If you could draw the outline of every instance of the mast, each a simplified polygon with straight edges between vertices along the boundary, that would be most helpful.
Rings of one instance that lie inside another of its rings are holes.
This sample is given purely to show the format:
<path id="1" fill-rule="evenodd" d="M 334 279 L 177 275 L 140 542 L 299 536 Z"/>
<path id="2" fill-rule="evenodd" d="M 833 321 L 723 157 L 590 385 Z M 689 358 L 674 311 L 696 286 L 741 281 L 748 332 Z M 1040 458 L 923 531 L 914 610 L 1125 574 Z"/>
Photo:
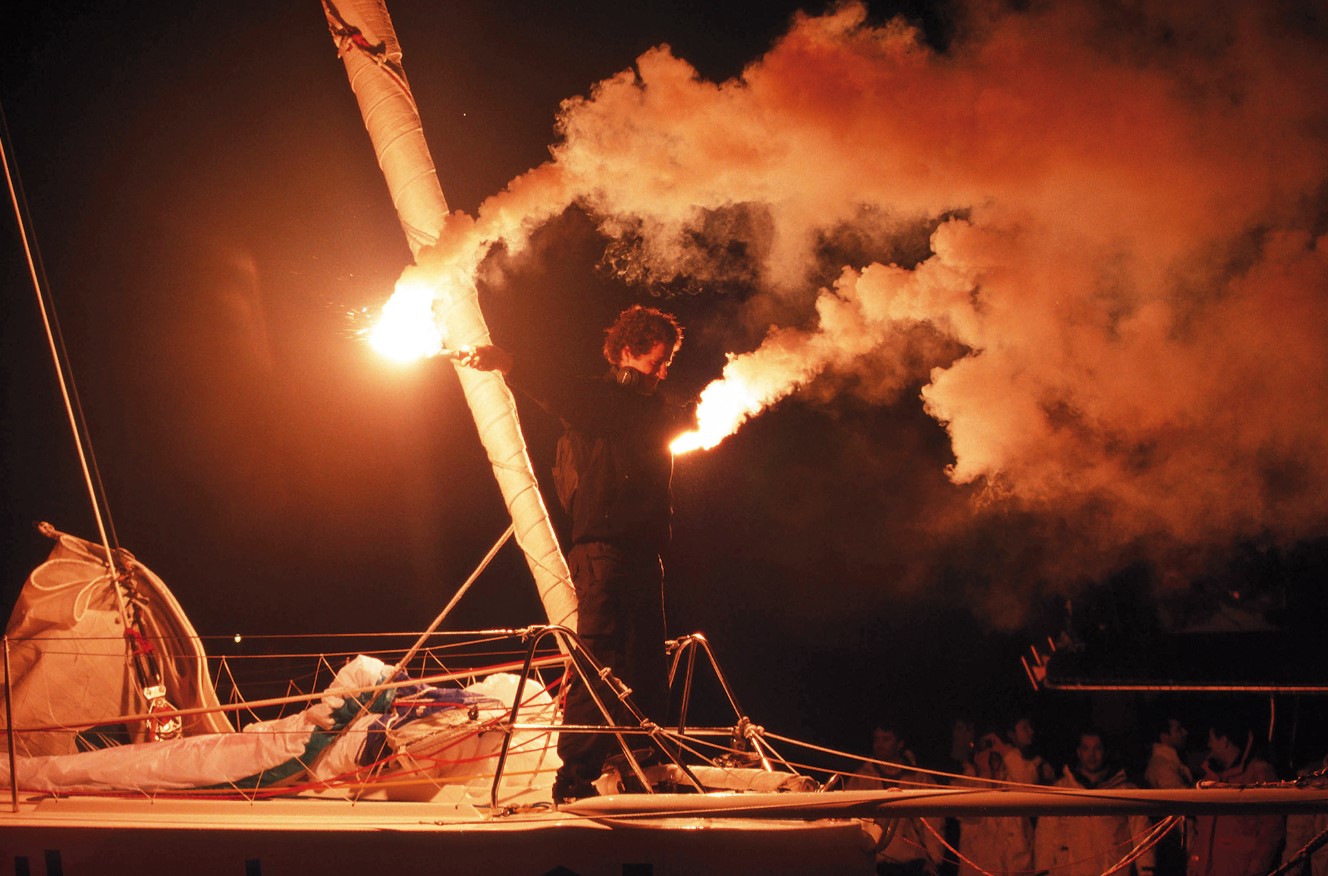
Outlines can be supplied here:
<path id="1" fill-rule="evenodd" d="M 417 260 L 421 252 L 439 241 L 449 211 L 422 130 L 420 118 L 401 64 L 401 50 L 383 0 L 322 0 L 326 17 L 411 249 Z M 519 424 L 514 397 L 501 376 L 456 365 L 456 371 L 512 521 L 516 538 L 531 570 L 549 622 L 576 629 L 576 599 L 569 572 L 540 493 Z M 444 303 L 443 319 L 448 346 L 479 345 L 491 342 L 474 284 L 472 266 L 463 266 L 452 274 L 447 289 L 436 289 L 435 300 Z"/>

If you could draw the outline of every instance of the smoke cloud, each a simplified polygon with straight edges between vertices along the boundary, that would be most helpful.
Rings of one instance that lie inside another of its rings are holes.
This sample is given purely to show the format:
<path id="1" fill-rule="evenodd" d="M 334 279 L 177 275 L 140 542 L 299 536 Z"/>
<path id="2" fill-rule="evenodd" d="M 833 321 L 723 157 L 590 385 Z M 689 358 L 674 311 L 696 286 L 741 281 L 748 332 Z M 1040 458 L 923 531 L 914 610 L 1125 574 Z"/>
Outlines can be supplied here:
<path id="1" fill-rule="evenodd" d="M 1328 26 L 1308 3 L 1105 4 L 1041 3 L 1022 13 L 976 5 L 960 12 L 952 42 L 938 50 L 902 20 L 873 24 L 860 4 L 793 19 L 788 33 L 733 81 L 708 82 L 664 45 L 562 107 L 551 161 L 518 178 L 470 218 L 461 215 L 429 261 L 474 266 L 493 243 L 518 252 L 529 234 L 575 202 L 595 216 L 624 275 L 647 284 L 741 284 L 751 335 L 736 337 L 729 370 L 765 376 L 764 402 L 849 393 L 878 405 L 913 396 L 948 433 L 954 460 L 945 472 L 970 511 L 935 523 L 976 544 L 986 514 L 1018 514 L 1047 539 L 1031 561 L 1035 578 L 1098 575 L 1134 558 L 1170 565 L 1241 540 L 1291 541 L 1324 534 L 1328 511 L 1328 237 L 1324 237 L 1328 166 Z"/>

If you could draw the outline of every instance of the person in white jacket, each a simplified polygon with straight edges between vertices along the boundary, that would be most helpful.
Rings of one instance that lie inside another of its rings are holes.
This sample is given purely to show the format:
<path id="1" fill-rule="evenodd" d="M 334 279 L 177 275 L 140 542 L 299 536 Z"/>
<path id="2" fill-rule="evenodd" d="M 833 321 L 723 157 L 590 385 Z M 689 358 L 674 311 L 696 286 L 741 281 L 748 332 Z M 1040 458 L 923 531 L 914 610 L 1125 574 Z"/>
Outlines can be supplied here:
<path id="1" fill-rule="evenodd" d="M 1035 868 L 1040 873 L 1051 873 L 1057 876 L 1095 876 L 1110 871 L 1128 875 L 1151 876 L 1154 869 L 1153 849 L 1139 851 L 1150 829 L 1149 820 L 1143 815 L 1106 815 L 1102 816 L 1044 816 L 1038 820 L 1035 835 Z M 1108 767 L 1102 734 L 1095 730 L 1086 730 L 1080 733 L 1076 754 L 1077 763 L 1072 767 L 1067 764 L 1056 787 L 1088 789 L 1134 788 L 1122 770 Z M 1129 866 L 1112 871 L 1126 857 L 1135 857 Z"/>
<path id="2" fill-rule="evenodd" d="M 1178 718 L 1168 717 L 1160 720 L 1156 727 L 1157 733 L 1145 774 L 1145 781 L 1150 788 L 1173 789 L 1194 788 L 1195 780 L 1191 770 L 1182 760 L 1181 753 L 1184 749 L 1188 738 L 1188 730 Z"/>
<path id="3" fill-rule="evenodd" d="M 1019 816 L 992 816 L 966 816 L 960 819 L 960 858 L 957 870 L 959 876 L 980 876 L 985 873 L 996 874 L 1028 873 L 1032 864 L 1032 828 L 1028 818 Z M 965 774 L 974 778 L 968 782 L 978 787 L 991 787 L 990 781 L 1001 782 L 1009 781 L 1000 749 L 992 747 L 990 737 L 978 741 L 971 763 L 964 764 Z"/>
<path id="4" fill-rule="evenodd" d="M 1154 726 L 1155 736 L 1150 757 L 1144 775 L 1146 785 L 1151 788 L 1162 789 L 1194 788 L 1195 783 L 1194 775 L 1182 758 L 1188 737 L 1188 730 L 1179 718 L 1159 715 Z M 1184 827 L 1174 829 L 1160 840 L 1156 848 L 1157 876 L 1184 876 L 1187 869 L 1187 832 L 1192 834 L 1192 823 Z"/>

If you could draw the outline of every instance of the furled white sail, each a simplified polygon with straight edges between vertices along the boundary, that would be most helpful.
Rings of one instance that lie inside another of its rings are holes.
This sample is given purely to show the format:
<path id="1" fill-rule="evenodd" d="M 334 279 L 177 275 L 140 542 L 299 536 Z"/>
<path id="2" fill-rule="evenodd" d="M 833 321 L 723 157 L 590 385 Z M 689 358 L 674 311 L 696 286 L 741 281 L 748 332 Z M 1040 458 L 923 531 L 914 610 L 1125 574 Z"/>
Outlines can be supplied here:
<path id="1" fill-rule="evenodd" d="M 126 631 L 103 547 L 44 526 L 42 530 L 57 542 L 48 560 L 33 571 L 20 594 L 7 629 L 12 715 L 16 753 L 25 756 L 69 754 L 104 744 L 99 737 L 106 734 L 113 742 L 146 740 L 145 723 L 123 721 L 121 716 L 143 710 L 142 692 L 126 659 Z M 220 708 L 200 638 L 161 579 L 123 550 L 118 563 L 133 579 L 132 599 L 140 627 L 130 634 L 129 649 L 149 649 L 159 665 L 166 700 L 180 708 Z M 218 711 L 190 715 L 184 719 L 184 736 L 229 732 L 233 729 L 224 713 Z M 6 736 L 0 735 L 0 749 L 7 747 Z"/>
<path id="2" fill-rule="evenodd" d="M 424 137 L 418 112 L 400 63 L 401 51 L 385 5 L 381 0 L 324 0 L 325 13 L 412 251 L 417 256 L 440 239 L 449 211 Z M 576 629 L 576 596 L 529 459 L 511 391 L 500 376 L 460 367 L 456 368 L 481 438 L 514 524 L 516 538 L 527 559 L 549 621 Z M 453 346 L 489 344 L 489 335 L 478 301 L 470 265 L 462 265 L 453 274 L 447 290 L 437 290 L 448 344 Z"/>

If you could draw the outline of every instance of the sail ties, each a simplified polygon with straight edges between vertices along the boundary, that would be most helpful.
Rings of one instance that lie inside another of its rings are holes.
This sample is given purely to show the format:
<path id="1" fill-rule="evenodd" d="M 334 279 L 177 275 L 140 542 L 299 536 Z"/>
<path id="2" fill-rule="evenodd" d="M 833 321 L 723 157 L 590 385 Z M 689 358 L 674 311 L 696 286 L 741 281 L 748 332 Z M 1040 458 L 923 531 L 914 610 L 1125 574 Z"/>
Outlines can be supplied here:
<path id="1" fill-rule="evenodd" d="M 348 51 L 361 51 L 396 82 L 404 94 L 413 104 L 414 100 L 405 77 L 404 70 L 399 61 L 399 53 L 395 56 L 388 52 L 386 40 L 372 43 L 359 28 L 347 21 L 331 0 L 323 0 L 323 5 L 330 31 L 335 40 L 340 60 Z"/>

